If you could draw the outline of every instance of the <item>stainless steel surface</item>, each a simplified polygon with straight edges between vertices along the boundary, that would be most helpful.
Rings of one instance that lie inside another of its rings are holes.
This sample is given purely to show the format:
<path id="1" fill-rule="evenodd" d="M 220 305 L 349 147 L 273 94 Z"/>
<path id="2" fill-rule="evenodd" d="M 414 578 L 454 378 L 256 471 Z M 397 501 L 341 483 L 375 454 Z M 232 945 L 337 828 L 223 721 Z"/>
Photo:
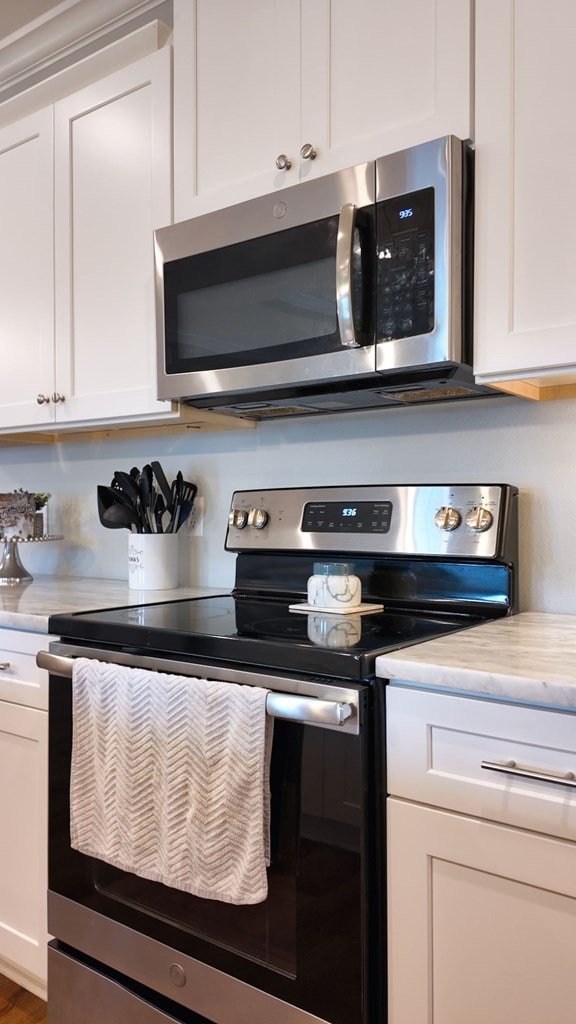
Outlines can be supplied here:
<path id="1" fill-rule="evenodd" d="M 346 347 L 352 347 L 359 346 L 355 335 L 352 298 L 352 276 L 354 235 L 356 215 L 356 206 L 351 203 L 343 206 L 340 214 L 336 250 L 336 297 L 338 322 L 341 344 Z"/>
<path id="2" fill-rule="evenodd" d="M 134 980 L 219 1024 L 327 1024 L 323 1020 L 181 953 L 142 934 L 103 916 L 53 892 L 48 892 L 48 930 L 62 941 Z M 91 1019 L 85 1015 L 90 1012 L 90 1002 L 80 998 L 76 1006 L 76 1013 L 69 1021 L 51 1017 L 48 1024 L 79 1024 L 78 1004 L 82 1006 L 82 1024 L 121 1024 L 148 1024 L 146 1017 L 102 1016 Z M 174 984 L 173 968 L 175 962 L 186 977 L 186 985 Z M 71 985 L 72 969 L 59 977 L 58 988 Z M 156 1024 L 156 1019 L 152 1017 L 149 1024 Z"/>
<path id="3" fill-rule="evenodd" d="M 56 403 L 61 403 L 65 402 L 65 396 L 59 393 L 55 392 L 54 392 L 51 397 L 53 402 Z"/>
<path id="4" fill-rule="evenodd" d="M 284 154 L 280 154 L 276 159 L 275 163 L 278 170 L 288 170 L 292 167 L 292 163 L 290 159 Z"/>
<path id="5" fill-rule="evenodd" d="M 39 651 L 36 657 L 37 665 L 56 676 L 71 678 L 73 659 L 79 657 L 91 658 L 108 663 L 172 673 L 189 677 L 198 677 L 260 687 L 274 691 L 268 694 L 266 704 L 267 712 L 273 716 L 358 735 L 359 730 L 358 711 L 358 692 L 351 688 L 343 688 L 312 682 L 305 682 L 289 677 L 270 676 L 265 673 L 244 671 L 230 668 L 222 669 L 195 663 L 153 656 L 149 657 L 95 648 L 78 647 L 55 642 L 50 644 L 50 651 Z"/>
<path id="6" fill-rule="evenodd" d="M 300 151 L 300 155 L 303 160 L 313 160 L 317 157 L 317 152 L 310 143 L 307 143 L 302 146 Z"/>
<path id="7" fill-rule="evenodd" d="M 343 205 L 351 203 L 358 208 L 373 205 L 375 196 L 374 163 L 365 163 L 346 170 L 285 189 L 281 194 L 285 212 L 279 219 L 274 212 L 279 200 L 279 193 L 275 193 L 158 230 L 154 234 L 158 395 L 159 399 L 166 399 L 234 392 L 243 389 L 263 389 L 281 384 L 295 385 L 312 380 L 332 380 L 345 377 L 374 373 L 374 353 L 372 345 L 356 348 L 343 348 L 338 352 L 314 357 L 290 359 L 258 365 L 176 374 L 166 374 L 164 352 L 165 331 L 163 263 L 238 243 L 339 214 Z"/>
<path id="8" fill-rule="evenodd" d="M 481 763 L 481 768 L 490 771 L 522 778 L 532 779 L 538 781 L 549 782 L 558 785 L 576 788 L 576 773 L 572 771 L 568 771 L 563 773 L 544 770 L 527 766 L 523 767 L 517 764 L 513 759 L 505 762 L 496 762 L 484 760 Z"/>
<path id="9" fill-rule="evenodd" d="M 449 360 L 457 363 L 462 361 L 462 186 L 463 164 L 462 144 L 452 136 L 429 142 L 402 152 L 389 155 L 376 161 L 376 201 L 431 187 L 435 189 L 435 324 L 432 333 L 396 340 L 376 341 L 376 369 L 381 373 L 408 366 L 424 366 Z"/>
<path id="10" fill-rule="evenodd" d="M 19 554 L 19 547 L 18 538 L 13 538 L 0 541 L 3 547 L 0 562 L 0 586 L 14 586 L 21 583 L 30 581 L 34 578 L 25 568 L 22 563 Z"/>
<path id="11" fill-rule="evenodd" d="M 83 1024 L 100 1024 L 118 1022 L 125 1024 L 174 1024 L 174 1017 L 163 1012 L 118 982 L 97 971 L 94 967 L 89 967 L 58 949 L 48 946 L 48 984 L 50 988 L 50 1001 L 48 1007 L 48 1024 L 78 1024 L 80 1014 Z"/>
<path id="12" fill-rule="evenodd" d="M 316 550 L 365 553 L 427 555 L 441 557 L 474 557 L 491 558 L 505 551 L 502 541 L 510 527 L 512 512 L 512 490 L 504 485 L 447 485 L 319 487 L 235 492 L 232 498 L 232 507 L 236 510 L 265 509 L 268 514 L 268 522 L 264 530 L 241 531 L 233 525 L 227 528 L 226 550 Z M 353 502 L 362 501 L 390 502 L 392 506 L 390 527 L 388 533 L 320 532 L 304 532 L 301 528 L 303 512 L 307 502 Z M 481 533 L 465 524 L 465 517 L 469 510 L 479 506 L 489 509 L 493 517 L 493 526 Z M 449 531 L 439 530 L 435 522 L 438 511 L 449 507 L 460 516 L 461 524 Z"/>
<path id="13" fill-rule="evenodd" d="M 158 398 L 182 399 L 198 406 L 256 418 L 407 406 L 411 404 L 498 395 L 498 391 L 475 384 L 472 369 L 471 337 L 464 339 L 463 298 L 463 274 L 465 241 L 463 231 L 464 146 L 456 137 L 445 137 L 341 172 L 306 181 L 269 195 L 159 230 L 155 234 Z M 370 339 L 356 347 L 349 333 L 349 321 L 342 347 L 336 351 L 251 365 L 166 374 L 165 357 L 163 264 L 169 261 L 209 251 L 336 215 L 343 205 L 353 204 L 360 208 L 381 200 L 432 187 L 435 191 L 435 317 L 433 330 L 415 337 Z M 311 159 L 315 149 L 308 143 L 302 147 L 302 158 Z"/>
<path id="14" fill-rule="evenodd" d="M 41 405 L 46 404 L 50 402 L 50 397 L 46 395 L 39 393 L 36 400 L 39 405 Z"/>

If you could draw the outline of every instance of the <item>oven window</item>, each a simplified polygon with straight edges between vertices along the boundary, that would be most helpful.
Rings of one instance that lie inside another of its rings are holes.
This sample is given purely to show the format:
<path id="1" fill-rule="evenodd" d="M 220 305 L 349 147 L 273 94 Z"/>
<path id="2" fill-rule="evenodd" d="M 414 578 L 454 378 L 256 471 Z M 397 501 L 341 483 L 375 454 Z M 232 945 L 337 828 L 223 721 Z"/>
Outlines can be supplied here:
<path id="1" fill-rule="evenodd" d="M 268 871 L 269 897 L 260 905 L 238 906 L 202 899 L 129 874 L 72 850 L 69 844 L 69 783 L 71 740 L 71 686 L 61 680 L 50 691 L 50 809 L 49 888 L 88 909 L 135 930 L 335 1024 L 363 1021 L 362 993 L 368 915 L 365 896 L 369 843 L 368 791 L 373 777 L 366 762 L 366 743 L 358 736 L 279 720 L 275 720 L 271 773 L 271 865 Z M 64 934 L 55 937 L 74 945 Z M 83 950 L 98 958 L 98 951 Z"/>
<path id="2" fill-rule="evenodd" d="M 338 230 L 338 216 L 165 264 L 164 273 L 166 372 L 170 374 L 266 363 L 330 352 L 341 347 L 336 310 L 336 242 Z M 368 244 L 368 214 L 359 210 L 354 248 L 352 280 L 354 313 L 357 335 L 362 344 L 371 343 L 369 303 L 365 292 L 369 285 L 365 254 Z"/>

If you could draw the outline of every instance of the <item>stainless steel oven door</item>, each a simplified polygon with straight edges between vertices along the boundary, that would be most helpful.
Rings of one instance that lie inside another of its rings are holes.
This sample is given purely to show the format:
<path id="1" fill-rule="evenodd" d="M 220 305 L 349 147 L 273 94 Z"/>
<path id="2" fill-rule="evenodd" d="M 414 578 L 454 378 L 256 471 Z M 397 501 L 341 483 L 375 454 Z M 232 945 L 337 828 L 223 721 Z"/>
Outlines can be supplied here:
<path id="1" fill-rule="evenodd" d="M 52 644 L 50 654 L 39 654 L 39 663 L 50 669 L 49 818 L 49 930 L 62 947 L 51 955 L 56 979 L 63 977 L 62 956 L 75 951 L 70 976 L 93 980 L 92 960 L 99 975 L 129 980 L 130 986 L 144 986 L 151 1006 L 160 1011 L 164 1000 L 184 1011 L 165 1019 L 189 1021 L 189 1010 L 219 1024 L 318 1024 L 367 1024 L 377 994 L 368 959 L 377 958 L 380 911 L 377 895 L 376 809 L 379 801 L 372 738 L 371 688 L 229 670 L 153 656 Z M 237 906 L 202 899 L 129 874 L 72 850 L 69 835 L 69 792 L 72 731 L 71 664 L 76 656 L 268 687 L 268 711 L 276 717 L 271 770 L 272 810 L 272 861 L 268 875 L 269 897 L 259 905 Z M 66 984 L 55 980 L 50 995 L 60 1010 L 59 1024 L 66 1024 Z M 91 1024 L 89 986 L 76 1012 L 86 1024 Z"/>

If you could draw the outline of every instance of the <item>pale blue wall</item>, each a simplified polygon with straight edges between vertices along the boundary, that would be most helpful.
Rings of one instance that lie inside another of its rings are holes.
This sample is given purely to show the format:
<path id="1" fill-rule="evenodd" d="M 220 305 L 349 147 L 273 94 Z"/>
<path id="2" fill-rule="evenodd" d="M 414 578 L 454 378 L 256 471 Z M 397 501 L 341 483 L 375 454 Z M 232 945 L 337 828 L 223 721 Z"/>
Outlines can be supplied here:
<path id="1" fill-rule="evenodd" d="M 207 504 L 203 538 L 181 538 L 182 572 L 180 582 L 216 586 L 230 586 L 233 576 L 233 557 L 223 551 L 227 512 L 233 489 L 342 483 L 497 482 L 513 483 L 521 489 L 521 608 L 576 613 L 576 402 L 530 403 L 506 397 L 428 407 L 265 422 L 253 430 L 130 441 L 64 443 L 54 447 L 35 446 L 0 450 L 0 491 L 21 487 L 53 492 L 50 528 L 64 534 L 67 540 L 59 544 L 26 546 L 24 563 L 34 572 L 126 578 L 127 531 L 104 530 L 97 521 L 95 484 L 109 483 L 114 470 L 160 458 L 170 477 L 181 467 L 185 476 L 196 480 Z"/>

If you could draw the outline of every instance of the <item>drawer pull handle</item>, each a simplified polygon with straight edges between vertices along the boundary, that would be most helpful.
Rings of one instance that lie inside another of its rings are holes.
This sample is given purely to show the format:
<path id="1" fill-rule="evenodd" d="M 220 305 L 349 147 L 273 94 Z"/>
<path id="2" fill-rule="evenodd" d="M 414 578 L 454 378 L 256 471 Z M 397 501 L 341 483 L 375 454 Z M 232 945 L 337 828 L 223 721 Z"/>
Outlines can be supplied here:
<path id="1" fill-rule="evenodd" d="M 0 671 L 6 671 L 11 668 L 11 663 L 7 662 L 3 662 L 5 663 L 0 663 Z"/>
<path id="2" fill-rule="evenodd" d="M 570 787 L 576 787 L 576 773 L 572 771 L 563 773 L 557 772 L 549 772 L 529 767 L 524 767 L 518 766 L 514 760 L 509 760 L 505 762 L 495 762 L 483 760 L 481 763 L 481 768 L 487 770 L 524 778 L 528 778 L 553 783 Z"/>

